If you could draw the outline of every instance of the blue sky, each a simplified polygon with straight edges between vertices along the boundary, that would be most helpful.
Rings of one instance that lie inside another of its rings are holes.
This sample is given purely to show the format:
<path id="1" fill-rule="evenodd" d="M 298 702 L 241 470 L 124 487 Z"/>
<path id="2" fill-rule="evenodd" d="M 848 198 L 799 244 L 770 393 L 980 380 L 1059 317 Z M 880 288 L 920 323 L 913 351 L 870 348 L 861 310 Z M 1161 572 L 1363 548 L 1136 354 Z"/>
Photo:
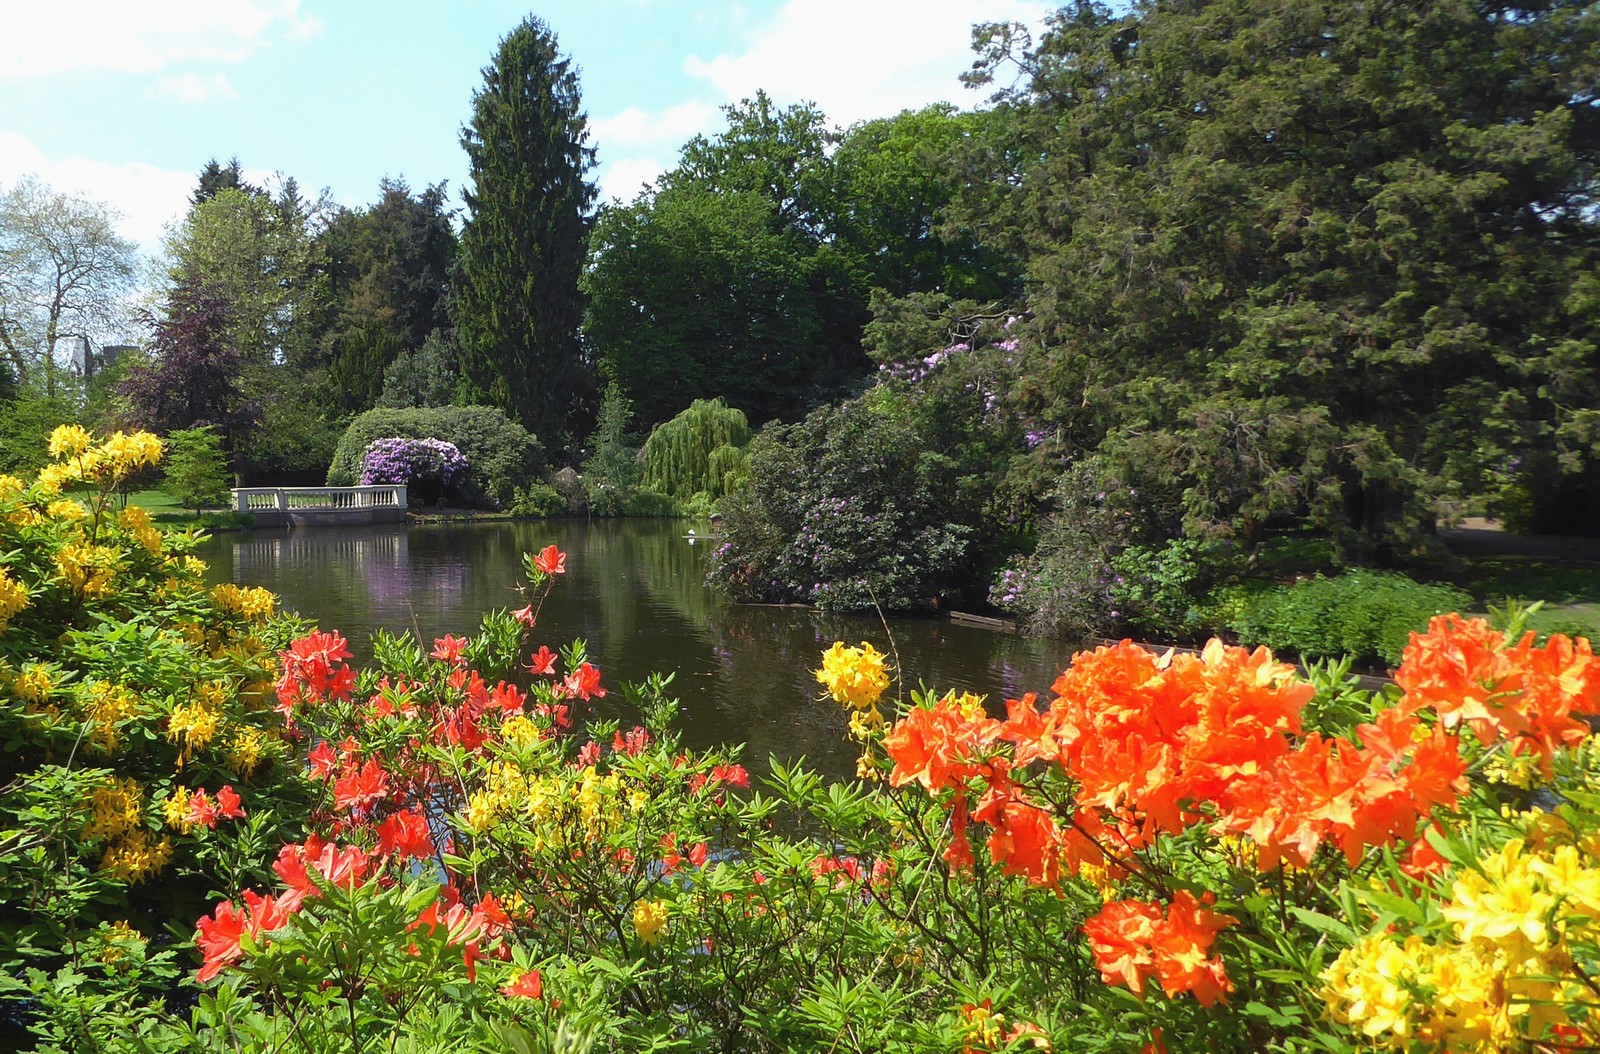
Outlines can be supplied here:
<path id="1" fill-rule="evenodd" d="M 970 62 L 970 28 L 974 22 L 1017 20 L 1037 28 L 1052 5 L 1031 0 L 603 0 L 524 3 L 412 0 L 37 0 L 7 12 L 0 48 L 0 188 L 29 171 L 56 188 L 106 202 L 123 214 L 121 229 L 149 252 L 158 248 L 163 227 L 182 215 L 198 169 L 209 159 L 235 156 L 256 179 L 289 174 L 310 194 L 327 187 L 336 202 L 354 206 L 373 200 L 381 176 L 404 176 L 414 188 L 448 179 L 454 200 L 467 172 L 458 133 L 499 39 L 531 12 L 546 21 L 579 67 L 603 196 L 627 196 L 672 164 L 685 139 L 722 128 L 721 107 L 764 89 L 782 104 L 811 99 L 839 126 L 940 100 L 971 106 L 982 100 L 956 80 Z"/>

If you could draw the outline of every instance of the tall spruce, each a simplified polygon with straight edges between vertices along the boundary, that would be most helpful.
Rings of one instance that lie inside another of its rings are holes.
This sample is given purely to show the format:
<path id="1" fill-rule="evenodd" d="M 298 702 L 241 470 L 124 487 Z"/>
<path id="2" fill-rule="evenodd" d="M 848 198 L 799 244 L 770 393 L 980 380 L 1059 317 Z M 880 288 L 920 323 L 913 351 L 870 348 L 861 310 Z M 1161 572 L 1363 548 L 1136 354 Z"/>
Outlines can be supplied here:
<path id="1" fill-rule="evenodd" d="M 558 50 L 556 37 L 543 22 L 531 16 L 503 39 L 481 89 L 473 95 L 473 116 L 461 135 L 470 162 L 470 188 L 463 194 L 468 211 L 461 239 L 454 303 L 461 366 L 473 400 L 498 406 L 549 444 L 560 448 L 574 430 L 568 423 L 580 415 L 593 387 L 578 338 L 582 309 L 578 281 L 585 257 L 589 215 L 597 190 L 586 177 L 593 161 L 575 68 Z"/>

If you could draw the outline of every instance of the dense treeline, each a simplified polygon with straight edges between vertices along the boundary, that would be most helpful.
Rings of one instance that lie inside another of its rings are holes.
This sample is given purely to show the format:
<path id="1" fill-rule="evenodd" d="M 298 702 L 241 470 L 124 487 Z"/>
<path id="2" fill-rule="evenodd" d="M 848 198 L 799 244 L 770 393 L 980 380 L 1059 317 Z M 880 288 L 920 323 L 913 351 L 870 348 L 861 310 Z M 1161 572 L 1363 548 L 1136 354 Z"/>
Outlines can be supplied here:
<path id="1" fill-rule="evenodd" d="M 1483 511 L 1544 530 L 1586 529 L 1600 509 L 1596 163 L 1600 19 L 1592 3 L 1404 2 L 1376 7 L 1296 0 L 1149 1 L 1125 11 L 1079 2 L 1056 13 L 1036 41 L 1020 26 L 980 26 L 971 81 L 993 94 L 973 112 L 940 105 L 838 129 L 812 104 L 781 105 L 763 93 L 728 108 L 726 130 L 685 143 L 677 165 L 632 200 L 594 207 L 593 159 L 576 74 L 547 26 L 530 18 L 500 42 L 462 131 L 472 176 L 456 211 L 445 188 L 385 180 L 373 205 L 352 211 L 305 198 L 291 178 L 252 187 L 237 163 L 208 165 L 167 247 L 162 300 L 148 319 L 149 340 L 89 385 L 89 416 L 169 429 L 215 424 L 239 474 L 263 479 L 321 478 L 351 417 L 373 408 L 487 404 L 526 427 L 553 461 L 593 473 L 548 483 L 596 511 L 661 510 L 683 487 L 629 461 L 654 428 L 717 398 L 760 431 L 750 456 L 721 454 L 731 535 L 717 574 L 741 595 L 854 604 L 877 591 L 872 551 L 922 562 L 887 591 L 898 605 L 984 596 L 997 581 L 1032 614 L 1081 592 L 1127 548 L 1230 543 L 1247 558 L 1274 524 L 1298 522 L 1328 533 L 1340 561 L 1395 563 L 1425 550 L 1441 512 Z M 28 228 L 66 220 L 32 184 L 5 196 L 5 413 L 16 446 L 75 407 L 57 386 L 62 339 L 97 302 L 46 312 L 49 289 L 17 280 L 45 259 Z M 825 500 L 873 523 L 829 524 L 858 559 L 833 567 L 799 525 Z M 73 220 L 107 246 L 101 288 L 126 281 L 128 252 L 82 207 Z"/>

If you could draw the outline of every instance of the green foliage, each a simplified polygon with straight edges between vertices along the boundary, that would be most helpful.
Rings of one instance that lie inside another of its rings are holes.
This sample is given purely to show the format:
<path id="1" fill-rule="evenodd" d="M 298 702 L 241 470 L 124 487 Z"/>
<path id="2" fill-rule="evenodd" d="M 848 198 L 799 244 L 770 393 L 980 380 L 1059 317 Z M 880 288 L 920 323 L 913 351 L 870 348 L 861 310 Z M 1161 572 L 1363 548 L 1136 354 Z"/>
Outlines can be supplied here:
<path id="1" fill-rule="evenodd" d="M 1359 663 L 1397 664 L 1411 633 L 1425 630 L 1432 615 L 1467 609 L 1472 598 L 1457 588 L 1439 584 L 1421 584 L 1401 574 L 1355 569 L 1328 579 L 1320 576 L 1262 591 L 1247 600 L 1242 611 L 1226 625 L 1249 645 L 1263 644 L 1277 652 L 1295 653 L 1307 660 L 1349 656 Z"/>
<path id="2" fill-rule="evenodd" d="M 694 184 L 679 184 L 602 211 L 592 239 L 596 262 L 583 279 L 589 301 L 584 336 L 599 350 L 602 373 L 629 391 L 645 426 L 665 421 L 695 400 L 720 397 L 759 420 L 793 416 L 808 389 L 833 368 L 812 288 L 815 270 L 804 246 L 780 229 L 777 204 L 752 190 L 717 190 Z"/>
<path id="3" fill-rule="evenodd" d="M 469 501 L 487 508 L 508 508 L 515 502 L 518 487 L 526 488 L 539 478 L 544 457 L 537 439 L 494 408 L 442 406 L 401 409 L 380 408 L 365 412 L 352 420 L 337 444 L 327 474 L 328 485 L 351 486 L 359 481 L 362 457 L 369 443 L 381 438 L 396 437 L 417 439 L 434 438 L 454 444 L 468 460 L 469 474 L 465 493 Z"/>
<path id="4" fill-rule="evenodd" d="M 676 416 L 653 428 L 640 453 L 645 484 L 666 494 L 686 499 L 703 492 L 715 500 L 735 489 L 745 476 L 747 463 L 744 450 L 750 439 L 750 430 L 745 414 L 718 399 L 697 400 Z"/>
<path id="5" fill-rule="evenodd" d="M 444 184 L 432 185 L 414 195 L 404 180 L 382 179 L 378 201 L 363 210 L 338 209 L 320 235 L 335 280 L 329 377 L 346 410 L 358 412 L 374 406 L 386 381 L 386 370 L 402 354 L 416 353 L 433 331 L 448 324 L 446 305 L 449 272 L 458 249 Z M 380 405 L 435 405 L 449 398 L 432 402 L 384 403 Z"/>
<path id="6" fill-rule="evenodd" d="M 49 435 L 54 428 L 73 419 L 77 408 L 64 390 L 53 395 L 42 386 L 24 385 L 15 390 L 13 398 L 0 404 L 0 471 L 11 473 L 24 473 L 36 470 L 48 462 L 46 446 Z"/>
<path id="7" fill-rule="evenodd" d="M 1230 563 L 1228 549 L 1216 543 L 1183 538 L 1169 540 L 1161 546 L 1132 545 L 1110 559 L 1111 580 L 1107 591 L 1124 624 L 1155 635 L 1159 639 L 1188 638 L 1202 628 L 1203 617 L 1198 607 L 1210 586 L 1227 572 Z"/>
<path id="8" fill-rule="evenodd" d="M 384 371 L 382 389 L 375 405 L 385 408 L 401 408 L 444 406 L 452 404 L 458 384 L 458 369 L 454 345 L 444 331 L 434 329 L 416 351 L 402 350 Z"/>
<path id="9" fill-rule="evenodd" d="M 226 457 L 222 448 L 220 437 L 213 428 L 196 428 L 171 432 L 165 439 L 164 474 L 167 488 L 184 505 L 198 513 L 203 506 L 226 505 L 229 495 L 229 481 L 226 469 Z"/>
<path id="10" fill-rule="evenodd" d="M 518 517 L 543 518 L 562 515 L 568 512 L 567 500 L 553 487 L 546 483 L 535 482 L 515 490 L 513 500 L 507 511 Z"/>
<path id="11" fill-rule="evenodd" d="M 1467 2 L 1285 5 L 1272 0 L 1219 0 L 1203 4 L 1140 3 L 1124 11 L 1086 2 L 1064 10 L 1036 45 L 1003 25 L 983 31 L 978 77 L 1008 84 L 1015 61 L 1024 78 L 1002 92 L 1003 150 L 973 150 L 960 217 L 993 246 L 1022 256 L 1030 315 L 1023 333 L 1031 406 L 1075 452 L 1097 451 L 1122 465 L 1158 473 L 1184 497 L 1190 536 L 1223 529 L 1253 546 L 1268 516 L 1308 512 L 1346 555 L 1392 560 L 1427 546 L 1439 501 L 1500 492 L 1505 481 L 1536 472 L 1541 500 L 1592 460 L 1600 391 L 1594 263 L 1600 250 L 1593 167 L 1600 136 L 1589 93 L 1600 59 L 1600 34 L 1588 4 L 1562 2 L 1516 9 Z"/>
<path id="12" fill-rule="evenodd" d="M 480 89 L 473 94 L 472 115 L 461 136 L 469 161 L 470 186 L 463 195 L 468 210 L 461 237 L 453 306 L 460 360 L 472 401 L 489 403 L 559 448 L 572 440 L 574 412 L 587 400 L 591 383 L 578 341 L 583 306 L 577 283 L 585 261 L 589 209 L 597 192 L 586 176 L 593 162 L 576 68 L 558 52 L 555 34 L 540 20 L 530 16 L 502 39 Z"/>
<path id="13" fill-rule="evenodd" d="M 830 609 L 916 609 L 957 594 L 972 578 L 969 566 L 982 498 L 965 478 L 965 467 L 931 423 L 916 420 L 904 396 L 885 393 L 818 410 L 794 425 L 767 427 L 749 445 L 749 485 L 724 500 L 727 542 L 715 551 L 710 580 L 738 600 L 809 601 Z"/>

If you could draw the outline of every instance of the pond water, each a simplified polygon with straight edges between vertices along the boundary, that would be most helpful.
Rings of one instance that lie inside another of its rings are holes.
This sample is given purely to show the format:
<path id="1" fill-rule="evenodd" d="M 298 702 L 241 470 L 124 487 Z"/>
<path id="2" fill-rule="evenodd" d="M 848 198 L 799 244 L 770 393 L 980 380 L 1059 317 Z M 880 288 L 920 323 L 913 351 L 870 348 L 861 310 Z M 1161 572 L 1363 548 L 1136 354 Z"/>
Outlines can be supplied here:
<path id="1" fill-rule="evenodd" d="M 215 536 L 200 547 L 212 580 L 264 586 L 279 595 L 284 606 L 348 637 L 358 664 L 369 658 L 373 631 L 414 632 L 427 642 L 448 632 L 471 633 L 484 611 L 519 605 L 520 554 L 554 544 L 568 554 L 567 569 L 541 611 L 534 641 L 554 648 L 583 637 L 607 687 L 641 680 L 654 671 L 677 672 L 671 691 L 681 701 L 678 723 L 690 748 L 745 742 L 747 765 L 761 770 L 768 755 L 790 762 L 803 756 L 829 775 L 853 774 L 854 747 L 845 738 L 845 716 L 836 704 L 819 702 L 814 673 L 822 650 L 836 640 L 869 642 L 898 659 L 903 682 L 987 694 L 993 702 L 1031 690 L 1045 692 L 1073 651 L 1073 646 L 928 619 L 879 619 L 794 608 L 737 606 L 726 603 L 703 584 L 710 543 L 687 539 L 688 522 L 671 520 L 555 521 L 259 531 Z M 596 716 L 634 719 L 614 694 L 597 703 Z"/>

